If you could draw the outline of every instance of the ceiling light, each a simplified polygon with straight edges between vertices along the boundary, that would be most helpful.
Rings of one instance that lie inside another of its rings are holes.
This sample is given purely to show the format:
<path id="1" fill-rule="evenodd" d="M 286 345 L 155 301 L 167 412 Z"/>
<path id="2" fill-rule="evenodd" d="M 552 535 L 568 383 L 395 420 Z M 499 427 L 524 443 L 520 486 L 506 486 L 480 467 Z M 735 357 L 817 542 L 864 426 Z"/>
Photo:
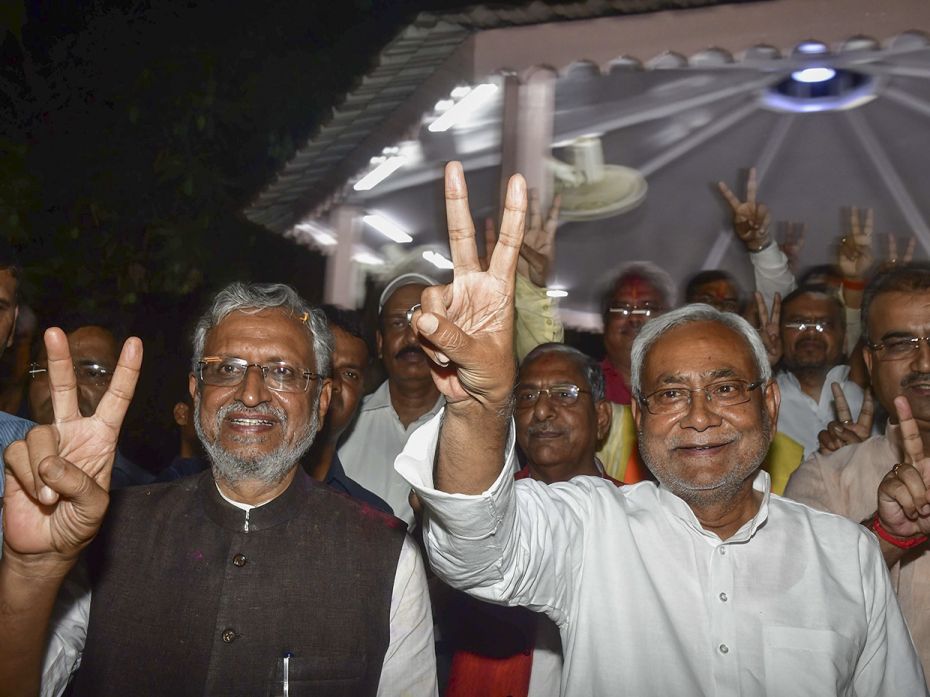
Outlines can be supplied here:
<path id="1" fill-rule="evenodd" d="M 361 250 L 354 253 L 352 259 L 359 264 L 375 266 L 379 266 L 385 263 L 383 259 L 377 255 L 369 251 Z"/>
<path id="2" fill-rule="evenodd" d="M 406 163 L 407 159 L 399 154 L 385 159 L 366 175 L 355 184 L 353 188 L 357 191 L 366 191 L 371 189 L 381 182 Z"/>
<path id="3" fill-rule="evenodd" d="M 302 233 L 310 235 L 317 243 L 323 246 L 336 246 L 337 240 L 333 233 L 325 227 L 313 222 L 306 222 L 295 225 L 295 229 Z"/>
<path id="4" fill-rule="evenodd" d="M 422 257 L 439 269 L 453 269 L 454 266 L 451 260 L 439 253 L 431 250 L 427 250 L 422 253 Z"/>
<path id="5" fill-rule="evenodd" d="M 816 83 L 825 82 L 835 77 L 836 73 L 834 69 L 826 67 L 812 67 L 792 72 L 791 77 L 793 80 L 804 83 Z"/>
<path id="6" fill-rule="evenodd" d="M 444 99 L 437 102 L 434 107 L 434 111 L 438 113 L 442 113 L 448 110 L 454 106 L 455 102 L 453 99 Z"/>
<path id="7" fill-rule="evenodd" d="M 817 55 L 827 53 L 828 47 L 823 42 L 815 41 L 804 41 L 797 45 L 796 52 L 808 55 Z"/>
<path id="8" fill-rule="evenodd" d="M 568 296 L 568 292 L 563 289 L 549 289 L 545 292 L 547 296 L 553 298 L 562 298 Z"/>
<path id="9" fill-rule="evenodd" d="M 451 91 L 450 95 L 452 99 L 457 100 L 461 99 L 470 93 L 472 89 L 471 87 L 466 85 L 461 85 L 463 86 L 458 86 Z"/>
<path id="10" fill-rule="evenodd" d="M 446 131 L 469 115 L 495 95 L 498 90 L 498 85 L 491 83 L 483 83 L 470 90 L 464 97 L 451 108 L 430 124 L 428 128 L 429 132 L 442 132 Z"/>
<path id="11" fill-rule="evenodd" d="M 380 214 L 373 214 L 362 217 L 364 222 L 388 238 L 395 242 L 403 244 L 412 242 L 412 237 L 402 228 L 395 222 Z"/>

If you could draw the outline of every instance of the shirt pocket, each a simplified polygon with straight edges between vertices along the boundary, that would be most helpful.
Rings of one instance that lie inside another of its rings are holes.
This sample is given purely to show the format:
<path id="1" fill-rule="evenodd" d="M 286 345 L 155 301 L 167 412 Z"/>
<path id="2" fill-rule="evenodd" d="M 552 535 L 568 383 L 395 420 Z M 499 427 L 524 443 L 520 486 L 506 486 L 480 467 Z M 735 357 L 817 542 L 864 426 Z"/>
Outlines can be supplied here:
<path id="1" fill-rule="evenodd" d="M 833 630 L 779 626 L 763 627 L 766 697 L 795 697 L 833 695 L 841 696 L 849 693 L 858 653 L 852 641 Z"/>
<path id="2" fill-rule="evenodd" d="M 367 666 L 366 658 L 362 655 L 325 655 L 291 656 L 288 662 L 288 697 L 356 697 L 361 694 Z M 281 697 L 284 693 L 284 658 L 276 660 L 269 697 Z"/>

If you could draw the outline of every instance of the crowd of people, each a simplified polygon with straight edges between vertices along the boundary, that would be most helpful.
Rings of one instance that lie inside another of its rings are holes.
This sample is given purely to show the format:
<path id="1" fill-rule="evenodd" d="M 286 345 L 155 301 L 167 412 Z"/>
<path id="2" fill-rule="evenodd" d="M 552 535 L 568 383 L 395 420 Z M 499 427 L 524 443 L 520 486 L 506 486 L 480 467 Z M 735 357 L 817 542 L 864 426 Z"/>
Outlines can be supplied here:
<path id="1" fill-rule="evenodd" d="M 446 695 L 456 697 L 591 695 L 929 695 L 924 671 L 930 668 L 930 494 L 930 266 L 907 258 L 875 260 L 872 215 L 854 212 L 833 264 L 800 271 L 797 230 L 779 246 L 750 169 L 743 201 L 722 182 L 719 187 L 755 273 L 752 294 L 724 270 L 701 270 L 679 290 L 668 272 L 646 261 L 623 264 L 603 296 L 603 360 L 569 347 L 546 283 L 554 264 L 559 201 L 545 215 L 519 175 L 509 182 L 500 226 L 486 223 L 480 256 L 460 165 L 446 170 L 446 202 L 455 277 L 447 285 L 424 273 L 401 273 L 380 291 L 377 327 L 368 327 L 358 311 L 310 305 L 284 284 L 235 283 L 218 292 L 195 326 L 188 392 L 173 410 L 180 435 L 178 458 L 156 473 L 122 455 L 118 435 L 139 376 L 143 345 L 100 318 L 71 317 L 43 333 L 32 349 L 24 418 L 0 411 L 3 458 L 3 554 L 0 565 L 0 686 L 9 695 Z M 0 259 L 0 345 L 10 346 L 17 317 L 17 266 Z M 377 359 L 387 378 L 366 395 L 365 385 Z"/>

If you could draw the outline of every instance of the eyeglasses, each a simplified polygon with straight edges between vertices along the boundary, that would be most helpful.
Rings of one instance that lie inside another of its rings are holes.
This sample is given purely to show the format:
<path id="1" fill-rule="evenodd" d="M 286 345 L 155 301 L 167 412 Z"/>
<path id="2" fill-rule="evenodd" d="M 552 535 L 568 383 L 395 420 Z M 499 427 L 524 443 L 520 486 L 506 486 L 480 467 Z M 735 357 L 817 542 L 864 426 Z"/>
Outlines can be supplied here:
<path id="1" fill-rule="evenodd" d="M 877 354 L 880 361 L 888 361 L 901 360 L 911 358 L 919 351 L 919 345 L 921 341 L 926 342 L 930 347 L 930 336 L 904 336 L 892 338 L 877 344 L 866 342 L 870 349 Z"/>
<path id="2" fill-rule="evenodd" d="M 641 306 L 625 304 L 621 304 L 608 307 L 608 313 L 615 315 L 622 318 L 628 318 L 631 316 L 640 316 L 647 319 L 662 312 L 662 308 L 652 305 L 647 304 Z"/>
<path id="3" fill-rule="evenodd" d="M 752 383 L 742 380 L 726 380 L 695 388 L 677 387 L 668 387 L 660 389 L 648 395 L 638 397 L 639 401 L 652 415 L 667 415 L 687 412 L 691 406 L 694 392 L 703 392 L 709 406 L 726 408 L 740 405 L 749 401 L 751 397 L 751 392 L 763 384 L 765 380 L 760 380 Z"/>
<path id="4" fill-rule="evenodd" d="M 91 385 L 99 387 L 105 387 L 110 384 L 113 374 L 113 370 L 104 366 L 94 363 L 84 363 L 82 364 L 73 364 L 74 373 L 77 383 L 85 385 Z M 29 375 L 35 380 L 43 380 L 47 379 L 48 368 L 37 363 L 30 363 Z"/>
<path id="5" fill-rule="evenodd" d="M 251 363 L 241 358 L 233 357 L 207 356 L 198 361 L 198 379 L 207 385 L 221 387 L 234 387 L 239 385 L 245 377 L 249 368 L 254 367 L 260 370 L 265 384 L 270 390 L 287 393 L 295 393 L 306 392 L 311 380 L 322 379 L 323 376 L 304 369 L 294 367 L 285 362 Z"/>
<path id="6" fill-rule="evenodd" d="M 834 322 L 829 320 L 818 320 L 808 319 L 797 321 L 785 322 L 783 326 L 801 332 L 812 329 L 818 333 L 822 333 L 834 328 Z"/>
<path id="7" fill-rule="evenodd" d="M 517 386 L 514 391 L 515 405 L 516 409 L 530 408 L 536 405 L 541 395 L 545 393 L 549 401 L 557 405 L 566 407 L 574 405 L 581 394 L 590 394 L 589 390 L 584 390 L 573 384 L 561 384 L 543 388 L 524 386 Z"/>

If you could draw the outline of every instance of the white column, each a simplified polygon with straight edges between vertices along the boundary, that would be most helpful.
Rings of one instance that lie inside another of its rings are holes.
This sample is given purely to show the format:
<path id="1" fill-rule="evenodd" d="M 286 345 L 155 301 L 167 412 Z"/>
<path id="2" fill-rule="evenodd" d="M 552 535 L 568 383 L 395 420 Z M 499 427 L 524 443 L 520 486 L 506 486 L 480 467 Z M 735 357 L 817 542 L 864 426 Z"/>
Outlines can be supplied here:
<path id="1" fill-rule="evenodd" d="M 544 211 L 552 195 L 552 180 L 545 159 L 550 156 L 552 142 L 556 73 L 544 68 L 529 73 L 522 81 L 515 75 L 506 76 L 504 83 L 504 102 L 502 120 L 501 206 L 507 181 L 513 173 L 519 172 L 526 178 L 528 186 L 539 190 L 541 203 Z"/>
<path id="2" fill-rule="evenodd" d="M 362 301 L 360 290 L 362 286 L 359 266 L 352 258 L 357 241 L 360 235 L 361 218 L 359 209 L 351 206 L 340 206 L 332 212 L 330 218 L 337 243 L 332 253 L 327 257 L 324 302 L 352 309 L 358 308 Z"/>

